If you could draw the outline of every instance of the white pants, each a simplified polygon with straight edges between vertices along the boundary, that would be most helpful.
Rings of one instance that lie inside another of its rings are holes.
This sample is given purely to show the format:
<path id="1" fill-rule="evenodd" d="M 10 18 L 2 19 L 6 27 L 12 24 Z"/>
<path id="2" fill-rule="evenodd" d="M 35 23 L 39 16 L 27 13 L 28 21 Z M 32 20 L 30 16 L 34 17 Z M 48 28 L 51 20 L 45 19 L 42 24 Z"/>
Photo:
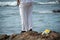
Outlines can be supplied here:
<path id="1" fill-rule="evenodd" d="M 32 29 L 32 4 L 30 3 L 21 3 L 19 7 L 20 11 L 21 20 L 22 26 L 22 31 L 27 31 L 31 29 Z"/>

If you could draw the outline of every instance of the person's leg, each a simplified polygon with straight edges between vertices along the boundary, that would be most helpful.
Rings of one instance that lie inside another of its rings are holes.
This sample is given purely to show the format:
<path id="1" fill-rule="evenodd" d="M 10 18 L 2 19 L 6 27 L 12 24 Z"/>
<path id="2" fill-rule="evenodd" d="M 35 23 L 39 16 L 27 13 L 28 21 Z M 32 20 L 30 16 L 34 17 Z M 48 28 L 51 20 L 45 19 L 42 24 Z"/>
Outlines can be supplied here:
<path id="1" fill-rule="evenodd" d="M 32 23 L 33 25 L 32 20 L 32 3 L 28 8 L 28 28 L 29 26 L 28 30 L 32 31 Z M 30 4 L 30 3 L 29 2 L 29 4 Z"/>
<path id="2" fill-rule="evenodd" d="M 27 31 L 28 30 L 27 26 L 28 28 L 28 22 L 27 13 L 27 9 L 26 5 L 23 4 L 19 7 L 22 7 L 20 9 L 20 13 L 22 26 L 22 31 Z"/>

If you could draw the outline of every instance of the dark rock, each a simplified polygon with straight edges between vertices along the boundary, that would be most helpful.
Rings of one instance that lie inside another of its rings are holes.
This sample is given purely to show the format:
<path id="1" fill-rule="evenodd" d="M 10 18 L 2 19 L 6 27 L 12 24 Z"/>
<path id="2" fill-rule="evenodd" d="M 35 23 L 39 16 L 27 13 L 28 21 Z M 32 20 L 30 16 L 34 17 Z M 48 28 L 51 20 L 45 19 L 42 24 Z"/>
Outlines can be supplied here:
<path id="1" fill-rule="evenodd" d="M 9 40 L 12 40 L 16 35 L 17 37 L 17 34 L 13 34 L 9 36 Z"/>
<path id="2" fill-rule="evenodd" d="M 26 32 L 18 34 L 13 34 L 8 37 L 7 35 L 0 35 L 0 40 L 60 40 L 60 33 L 52 31 L 47 35 L 42 35 L 42 33 L 40 33 L 33 31 L 30 31 Z"/>
<path id="3" fill-rule="evenodd" d="M 37 32 L 31 31 L 27 32 L 26 32 L 19 35 L 14 38 L 13 40 L 60 40 L 60 35 L 59 37 L 60 34 L 56 32 L 53 32 L 53 31 L 47 35 L 40 35 L 42 34 Z"/>
<path id="4" fill-rule="evenodd" d="M 60 10 L 53 10 L 53 12 L 55 12 L 56 14 L 56 12 L 60 13 Z"/>
<path id="5" fill-rule="evenodd" d="M 29 32 L 25 32 L 15 37 L 13 40 L 30 40 L 35 39 L 34 36 L 35 38 L 38 34 L 38 32 L 32 31 L 34 32 L 30 31 L 27 31 Z"/>
<path id="6" fill-rule="evenodd" d="M 60 38 L 60 34 L 56 32 L 52 31 L 49 35 L 51 39 L 53 39 L 57 40 L 58 39 L 59 40 Z"/>
<path id="7" fill-rule="evenodd" d="M 0 40 L 5 40 L 10 36 L 8 36 L 5 34 L 1 35 L 0 36 Z"/>

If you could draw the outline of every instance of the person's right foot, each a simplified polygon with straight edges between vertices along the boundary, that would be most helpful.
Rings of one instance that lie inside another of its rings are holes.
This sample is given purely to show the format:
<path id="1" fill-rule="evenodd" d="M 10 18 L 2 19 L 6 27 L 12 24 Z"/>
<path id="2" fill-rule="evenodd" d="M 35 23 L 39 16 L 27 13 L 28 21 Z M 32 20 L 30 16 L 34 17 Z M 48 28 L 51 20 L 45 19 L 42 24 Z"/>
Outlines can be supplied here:
<path id="1" fill-rule="evenodd" d="M 27 32 L 25 31 L 21 31 L 21 33 Z"/>

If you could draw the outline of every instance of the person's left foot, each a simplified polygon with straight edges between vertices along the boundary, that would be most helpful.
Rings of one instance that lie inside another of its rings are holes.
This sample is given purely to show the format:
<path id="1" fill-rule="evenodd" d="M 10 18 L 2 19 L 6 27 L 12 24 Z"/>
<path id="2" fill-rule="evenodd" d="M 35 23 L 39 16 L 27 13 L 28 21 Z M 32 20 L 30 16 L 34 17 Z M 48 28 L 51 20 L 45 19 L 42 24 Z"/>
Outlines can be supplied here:
<path id="1" fill-rule="evenodd" d="M 32 31 L 32 29 L 28 30 L 31 31 Z"/>

